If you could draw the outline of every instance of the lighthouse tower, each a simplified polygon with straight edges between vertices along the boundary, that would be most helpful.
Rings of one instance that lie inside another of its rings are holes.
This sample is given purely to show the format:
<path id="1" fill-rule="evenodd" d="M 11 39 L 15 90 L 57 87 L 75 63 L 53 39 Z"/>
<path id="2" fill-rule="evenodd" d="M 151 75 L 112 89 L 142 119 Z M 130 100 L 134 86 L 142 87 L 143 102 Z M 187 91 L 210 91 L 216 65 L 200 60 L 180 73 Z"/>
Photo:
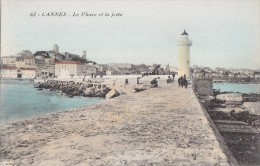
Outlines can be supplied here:
<path id="1" fill-rule="evenodd" d="M 178 76 L 180 77 L 185 75 L 187 79 L 190 79 L 190 46 L 192 45 L 192 41 L 188 39 L 188 33 L 184 30 L 185 31 L 181 34 L 181 38 L 178 42 L 179 50 L 178 67 Z"/>

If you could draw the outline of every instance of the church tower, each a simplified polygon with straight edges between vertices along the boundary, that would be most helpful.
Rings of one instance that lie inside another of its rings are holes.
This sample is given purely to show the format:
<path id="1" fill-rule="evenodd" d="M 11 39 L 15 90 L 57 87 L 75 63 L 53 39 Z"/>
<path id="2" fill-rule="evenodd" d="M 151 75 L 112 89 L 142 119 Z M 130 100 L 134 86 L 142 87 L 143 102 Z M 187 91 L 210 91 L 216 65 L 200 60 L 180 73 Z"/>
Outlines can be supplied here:
<path id="1" fill-rule="evenodd" d="M 181 34 L 181 38 L 178 42 L 179 49 L 178 66 L 178 76 L 184 76 L 185 73 L 187 79 L 190 79 L 190 46 L 192 45 L 192 41 L 188 39 L 188 33 L 184 30 L 185 31 Z"/>
<path id="2" fill-rule="evenodd" d="M 55 53 L 59 53 L 59 46 L 56 44 L 53 45 L 53 50 Z"/>

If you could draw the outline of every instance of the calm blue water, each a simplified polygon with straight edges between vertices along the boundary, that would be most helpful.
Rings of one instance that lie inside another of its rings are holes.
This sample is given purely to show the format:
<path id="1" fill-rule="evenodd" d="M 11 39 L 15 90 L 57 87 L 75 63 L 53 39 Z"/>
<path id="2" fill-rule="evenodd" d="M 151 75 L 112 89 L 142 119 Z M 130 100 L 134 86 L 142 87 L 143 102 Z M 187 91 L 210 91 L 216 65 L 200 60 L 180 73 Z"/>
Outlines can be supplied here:
<path id="1" fill-rule="evenodd" d="M 71 98 L 65 95 L 58 94 L 58 93 L 45 90 L 40 91 L 33 87 L 33 84 L 29 83 L 29 81 L 19 81 L 1 80 L 1 103 L 0 120 L 4 123 L 23 119 L 42 115 L 47 113 L 64 111 L 73 108 L 80 107 L 100 103 L 105 99 L 97 98 L 91 98 L 77 97 Z"/>
<path id="2" fill-rule="evenodd" d="M 260 84 L 240 84 L 224 83 L 214 83 L 213 86 L 214 89 L 218 89 L 222 92 L 226 91 L 227 92 L 232 92 L 249 93 L 258 93 L 259 95 L 260 91 Z"/>

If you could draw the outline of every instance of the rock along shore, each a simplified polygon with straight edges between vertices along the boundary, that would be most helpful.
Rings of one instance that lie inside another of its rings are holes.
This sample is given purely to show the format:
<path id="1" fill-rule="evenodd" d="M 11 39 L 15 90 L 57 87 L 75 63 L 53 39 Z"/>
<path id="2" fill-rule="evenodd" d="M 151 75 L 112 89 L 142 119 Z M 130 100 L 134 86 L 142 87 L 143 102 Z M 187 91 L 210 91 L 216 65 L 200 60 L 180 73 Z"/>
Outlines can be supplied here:
<path id="1" fill-rule="evenodd" d="M 85 81 L 76 81 L 72 80 L 68 81 L 60 80 L 47 80 L 43 82 L 36 82 L 34 87 L 39 89 L 37 90 L 47 89 L 51 91 L 54 91 L 61 92 L 71 97 L 77 96 L 90 97 L 101 97 L 105 98 L 110 91 L 111 95 L 110 93 L 107 98 L 110 98 L 118 96 L 121 94 L 137 93 L 138 92 L 152 88 L 157 87 L 157 82 L 155 78 L 151 77 L 141 78 L 145 81 L 140 81 L 140 83 L 126 83 L 122 81 L 124 80 L 119 81 L 116 79 L 89 79 Z M 132 79 L 136 80 L 136 77 Z"/>
<path id="2" fill-rule="evenodd" d="M 0 150 L 1 162 L 17 165 L 31 165 L 35 166 L 58 165 L 104 165 L 108 166 L 135 165 L 208 165 L 225 166 L 235 163 L 222 146 L 221 139 L 215 132 L 211 126 L 211 122 L 207 119 L 202 109 L 191 88 L 178 88 L 176 84 L 170 84 L 163 87 L 153 88 L 139 93 L 135 93 L 128 95 L 124 95 L 108 100 L 101 104 L 71 111 L 51 114 L 41 117 L 5 125 L 1 127 L 1 143 Z"/>

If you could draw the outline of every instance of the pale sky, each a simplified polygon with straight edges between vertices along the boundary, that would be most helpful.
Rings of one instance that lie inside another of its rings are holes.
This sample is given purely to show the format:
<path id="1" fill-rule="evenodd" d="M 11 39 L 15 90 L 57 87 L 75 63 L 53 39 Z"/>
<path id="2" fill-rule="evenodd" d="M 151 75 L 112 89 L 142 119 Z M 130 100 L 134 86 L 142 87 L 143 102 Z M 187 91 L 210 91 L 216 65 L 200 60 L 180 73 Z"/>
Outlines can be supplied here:
<path id="1" fill-rule="evenodd" d="M 114 62 L 139 64 L 143 63 L 148 64 L 169 64 L 173 66 L 177 66 L 178 54 L 178 48 L 177 43 L 184 28 L 189 34 L 189 38 L 194 42 L 190 49 L 191 65 L 215 67 L 245 68 L 260 69 L 260 0 L 220 0 L 182 1 L 178 0 L 168 1 L 129 1 L 92 1 L 70 0 L 56 0 L 52 1 L 40 0 L 22 0 L 18 1 L 10 0 L 2 0 L 1 21 L 1 56 L 13 55 L 23 50 L 29 50 L 33 52 L 43 50 L 52 50 L 53 44 L 58 43 L 61 52 L 69 52 L 82 55 L 83 50 L 87 50 L 87 58 L 101 64 Z M 73 17 L 73 12 L 79 13 L 84 12 L 100 14 L 101 13 L 122 13 L 122 16 L 114 17 L 101 16 L 91 17 Z M 42 16 L 30 17 L 31 11 L 41 15 L 50 12 L 66 12 L 66 16 L 54 17 Z"/>

